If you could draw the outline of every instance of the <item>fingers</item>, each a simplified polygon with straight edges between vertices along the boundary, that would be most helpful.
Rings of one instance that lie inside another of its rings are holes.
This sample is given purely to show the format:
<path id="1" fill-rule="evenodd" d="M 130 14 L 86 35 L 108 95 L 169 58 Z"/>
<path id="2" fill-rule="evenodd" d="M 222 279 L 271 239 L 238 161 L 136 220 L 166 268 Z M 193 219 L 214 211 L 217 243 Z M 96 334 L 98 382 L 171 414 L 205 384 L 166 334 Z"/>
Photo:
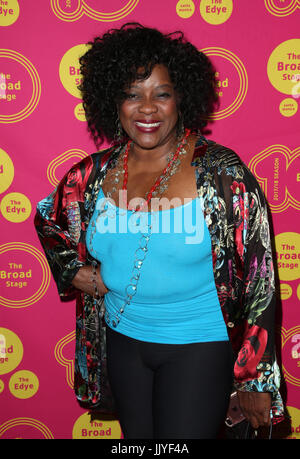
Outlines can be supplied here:
<path id="1" fill-rule="evenodd" d="M 98 269 L 97 272 L 97 276 L 96 280 L 98 289 L 100 296 L 102 296 L 108 292 L 108 290 L 104 283 L 100 274 L 100 269 Z"/>
<path id="2" fill-rule="evenodd" d="M 100 269 L 98 268 L 95 276 L 91 266 L 82 266 L 78 271 L 71 284 L 76 288 L 90 295 L 95 298 L 101 297 L 109 291 L 103 282 L 100 273 Z"/>
<path id="3" fill-rule="evenodd" d="M 260 426 L 259 422 L 255 416 L 251 416 L 248 418 L 247 419 L 250 423 L 253 429 L 258 429 Z"/>
<path id="4" fill-rule="evenodd" d="M 265 410 L 263 417 L 263 424 L 264 426 L 268 426 L 272 423 L 271 422 L 270 410 L 266 411 Z"/>
<path id="5" fill-rule="evenodd" d="M 108 290 L 106 286 L 102 283 L 99 286 L 98 284 L 98 288 L 99 296 L 102 296 L 106 294 L 107 292 L 108 294 Z"/>
<path id="6" fill-rule="evenodd" d="M 245 407 L 243 409 L 242 405 L 241 408 L 246 419 L 251 425 L 254 429 L 258 429 L 261 424 L 261 421 L 260 417 L 257 412 L 253 411 L 252 410 Z"/>
<path id="7" fill-rule="evenodd" d="M 269 393 L 242 392 L 238 391 L 239 403 L 245 417 L 251 424 L 254 429 L 256 429 L 261 426 L 266 427 L 270 425 L 271 423 L 270 408 L 271 410 L 271 398 Z"/>
<path id="8" fill-rule="evenodd" d="M 260 412 L 256 410 L 256 411 L 248 413 L 248 416 L 246 416 L 249 421 L 254 429 L 256 429 L 260 427 L 265 427 L 269 426 L 271 421 L 270 418 L 270 413 L 271 412 L 267 411 Z"/>
<path id="9" fill-rule="evenodd" d="M 270 417 L 270 413 L 268 411 L 263 413 L 256 413 L 258 412 L 254 413 L 256 414 L 250 413 L 246 416 L 247 420 L 251 423 L 251 425 L 254 429 L 258 429 L 260 427 L 266 427 L 270 426 L 271 421 Z"/>

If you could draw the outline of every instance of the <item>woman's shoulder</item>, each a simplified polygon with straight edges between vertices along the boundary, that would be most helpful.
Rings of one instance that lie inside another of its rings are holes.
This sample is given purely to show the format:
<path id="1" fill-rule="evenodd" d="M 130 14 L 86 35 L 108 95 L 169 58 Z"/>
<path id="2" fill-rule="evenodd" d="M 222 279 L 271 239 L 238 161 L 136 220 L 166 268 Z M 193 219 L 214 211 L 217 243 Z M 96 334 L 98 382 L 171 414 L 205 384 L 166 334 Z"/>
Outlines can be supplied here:
<path id="1" fill-rule="evenodd" d="M 86 177 L 94 171 L 105 166 L 110 158 L 114 157 L 115 153 L 119 151 L 119 147 L 112 146 L 114 147 L 109 147 L 90 154 L 88 154 L 79 161 L 73 164 L 71 168 L 66 172 L 65 179 L 71 176 L 75 179 L 75 177 Z"/>
<path id="2" fill-rule="evenodd" d="M 102 167 L 106 165 L 108 161 L 117 155 L 118 155 L 122 147 L 121 145 L 114 145 L 103 149 L 91 154 L 90 156 L 93 162 L 96 166 L 97 167 Z"/>
<path id="3" fill-rule="evenodd" d="M 206 172 L 210 172 L 212 175 L 215 171 L 220 177 L 230 177 L 231 181 L 243 181 L 248 189 L 259 189 L 260 187 L 256 178 L 249 168 L 236 151 L 215 141 L 202 136 L 202 138 L 199 138 L 196 144 L 196 148 L 204 149 L 202 156 L 202 166 Z"/>
<path id="4" fill-rule="evenodd" d="M 250 172 L 246 164 L 245 163 L 236 151 L 229 147 L 219 143 L 212 139 L 208 139 L 204 136 L 200 136 L 197 140 L 195 150 L 199 149 L 203 151 L 203 155 L 204 165 L 210 167 L 217 168 L 219 172 L 224 170 L 229 172 L 233 172 L 235 168 L 241 169 L 245 169 L 245 172 Z"/>
<path id="5" fill-rule="evenodd" d="M 238 154 L 233 149 L 219 143 L 213 140 L 209 139 L 205 139 L 207 147 L 206 153 L 206 157 L 212 165 L 222 169 L 224 169 L 235 166 L 244 166 L 244 163 Z"/>

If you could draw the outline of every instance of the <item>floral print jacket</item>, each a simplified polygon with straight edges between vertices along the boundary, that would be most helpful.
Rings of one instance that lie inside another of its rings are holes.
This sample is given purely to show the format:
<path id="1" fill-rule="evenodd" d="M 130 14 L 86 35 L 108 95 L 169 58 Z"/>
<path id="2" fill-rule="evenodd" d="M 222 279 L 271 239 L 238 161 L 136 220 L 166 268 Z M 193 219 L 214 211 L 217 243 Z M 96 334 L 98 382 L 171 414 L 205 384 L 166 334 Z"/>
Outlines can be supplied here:
<path id="1" fill-rule="evenodd" d="M 275 282 L 267 210 L 264 196 L 255 178 L 235 152 L 200 135 L 191 164 L 195 167 L 195 178 L 202 209 L 211 238 L 215 284 L 230 340 L 235 354 L 234 377 L 234 388 L 244 391 L 270 392 L 272 396 L 272 408 L 274 419 L 279 419 L 283 413 L 282 399 L 279 392 L 280 374 L 275 355 Z M 106 366 L 106 347 L 104 314 L 104 297 L 96 304 L 91 296 L 75 289 L 70 283 L 81 266 L 92 263 L 93 259 L 86 249 L 85 240 L 86 231 L 95 206 L 99 189 L 108 169 L 114 166 L 116 160 L 122 149 L 120 145 L 88 156 L 71 168 L 54 191 L 45 199 L 38 203 L 35 219 L 35 225 L 58 289 L 59 295 L 65 297 L 76 294 L 76 337 L 74 386 L 77 398 L 83 406 L 103 412 L 114 413 L 114 402 L 108 382 Z"/>

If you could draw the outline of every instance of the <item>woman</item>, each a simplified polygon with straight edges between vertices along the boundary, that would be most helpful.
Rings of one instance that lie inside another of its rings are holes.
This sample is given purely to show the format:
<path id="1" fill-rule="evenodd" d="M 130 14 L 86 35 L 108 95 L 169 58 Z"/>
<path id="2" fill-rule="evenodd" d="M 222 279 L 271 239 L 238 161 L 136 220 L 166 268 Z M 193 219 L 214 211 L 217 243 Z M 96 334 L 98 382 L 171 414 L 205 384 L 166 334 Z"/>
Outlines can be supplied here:
<path id="1" fill-rule="evenodd" d="M 116 410 L 125 438 L 215 438 L 225 416 L 232 387 L 238 390 L 241 408 L 253 427 L 270 424 L 270 417 L 282 414 L 281 398 L 278 391 L 279 376 L 274 347 L 274 274 L 265 200 L 255 178 L 233 151 L 205 138 L 201 133 L 216 101 L 214 71 L 208 59 L 178 33 L 166 35 L 138 24 L 127 24 L 94 39 L 89 50 L 80 60 L 83 79 L 81 89 L 89 129 L 97 145 L 105 141 L 113 143 L 111 147 L 87 157 L 69 171 L 52 194 L 38 204 L 35 223 L 61 297 L 75 292 L 77 297 L 77 319 L 75 373 L 75 390 L 78 399 L 88 407 L 109 412 Z"/>

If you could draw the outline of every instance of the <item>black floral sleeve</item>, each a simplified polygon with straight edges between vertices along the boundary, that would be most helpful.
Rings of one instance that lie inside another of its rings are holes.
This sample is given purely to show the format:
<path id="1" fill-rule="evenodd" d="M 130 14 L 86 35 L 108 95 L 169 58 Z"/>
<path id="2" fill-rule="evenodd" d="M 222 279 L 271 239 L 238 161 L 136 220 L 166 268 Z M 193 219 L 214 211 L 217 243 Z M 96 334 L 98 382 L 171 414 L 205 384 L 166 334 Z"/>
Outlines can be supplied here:
<path id="1" fill-rule="evenodd" d="M 234 385 L 236 389 L 243 391 L 270 392 L 272 396 L 272 411 L 274 416 L 281 416 L 283 411 L 282 399 L 279 392 L 280 382 L 280 373 L 275 352 L 275 317 L 276 301 L 273 258 L 272 253 L 267 206 L 265 198 L 256 179 L 234 151 L 209 140 L 205 151 L 205 142 L 201 147 L 204 151 L 196 160 L 198 178 L 197 185 L 206 222 L 211 235 L 214 276 L 221 307 L 235 355 L 234 376 Z"/>
<path id="2" fill-rule="evenodd" d="M 226 172 L 231 178 L 231 206 L 229 207 L 233 224 L 233 239 L 234 249 L 230 263 L 233 270 L 236 296 L 235 325 L 231 331 L 236 354 L 236 359 L 234 367 L 235 388 L 244 391 L 271 392 L 272 396 L 274 417 L 279 411 L 277 405 L 282 403 L 278 390 L 280 386 L 280 373 L 275 352 L 275 320 L 276 300 L 274 268 L 269 226 L 269 218 L 266 201 L 262 191 L 256 179 L 246 166 L 240 161 L 239 165 L 229 168 Z"/>
<path id="3" fill-rule="evenodd" d="M 235 366 L 235 374 L 237 386 L 241 390 L 253 389 L 258 391 L 273 392 L 278 386 L 279 371 L 276 366 L 274 335 L 275 331 L 275 311 L 276 305 L 274 268 L 269 227 L 269 220 L 265 198 L 255 178 L 248 169 L 243 167 L 244 177 L 240 182 L 234 180 L 231 187 L 233 195 L 233 216 L 235 232 L 237 278 L 240 283 L 241 296 L 240 300 L 241 304 L 243 331 L 241 347 Z"/>
<path id="4" fill-rule="evenodd" d="M 84 265 L 86 253 L 85 245 L 81 234 L 83 223 L 81 219 L 82 209 L 84 205 L 84 192 L 92 163 L 91 157 L 86 157 L 80 164 L 75 166 L 66 174 L 57 187 L 49 196 L 38 203 L 37 210 L 34 223 L 42 246 L 45 252 L 49 265 L 60 295 L 65 297 L 75 291 L 71 284 L 72 279 L 76 274 L 80 267 Z"/>

